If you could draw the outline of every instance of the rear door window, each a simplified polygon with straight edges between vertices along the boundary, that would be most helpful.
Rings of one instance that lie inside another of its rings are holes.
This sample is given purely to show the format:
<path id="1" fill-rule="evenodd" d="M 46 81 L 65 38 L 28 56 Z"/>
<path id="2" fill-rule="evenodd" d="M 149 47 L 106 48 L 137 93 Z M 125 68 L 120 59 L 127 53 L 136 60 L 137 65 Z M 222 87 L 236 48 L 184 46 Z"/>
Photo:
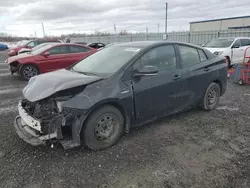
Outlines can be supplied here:
<path id="1" fill-rule="evenodd" d="M 89 50 L 89 49 L 84 47 L 72 45 L 73 46 L 69 46 L 70 50 L 71 53 L 75 53 L 88 52 Z"/>
<path id="2" fill-rule="evenodd" d="M 48 51 L 51 55 L 64 54 L 70 53 L 68 46 L 57 46 L 52 48 Z"/>
<path id="3" fill-rule="evenodd" d="M 181 45 L 179 45 L 180 55 L 181 55 L 182 65 L 183 67 L 187 67 L 198 64 L 199 62 L 200 64 L 200 59 L 197 49 L 192 47 Z"/>

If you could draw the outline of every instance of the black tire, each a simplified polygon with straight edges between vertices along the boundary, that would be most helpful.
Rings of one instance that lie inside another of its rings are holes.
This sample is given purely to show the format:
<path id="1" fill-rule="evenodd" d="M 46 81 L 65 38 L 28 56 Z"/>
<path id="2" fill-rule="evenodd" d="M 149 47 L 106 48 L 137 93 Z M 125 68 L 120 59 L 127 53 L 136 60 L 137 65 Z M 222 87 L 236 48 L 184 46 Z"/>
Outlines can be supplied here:
<path id="1" fill-rule="evenodd" d="M 29 64 L 27 65 L 22 66 L 19 72 L 22 78 L 22 79 L 27 80 L 31 79 L 30 78 L 39 74 L 39 70 L 36 66 Z M 28 70 L 30 70 L 30 73 L 28 73 Z"/>
<path id="2" fill-rule="evenodd" d="M 93 112 L 88 118 L 84 126 L 84 128 L 82 132 L 84 143 L 87 147 L 93 150 L 100 150 L 108 148 L 115 144 L 120 138 L 122 135 L 124 131 L 124 118 L 122 114 L 118 109 L 113 106 L 110 105 L 106 105 L 102 107 Z M 109 133 L 104 133 L 104 128 L 105 126 L 108 130 L 106 131 Z M 115 124 L 109 127 L 108 123 Z M 106 134 L 105 136 L 103 135 Z"/>
<path id="3" fill-rule="evenodd" d="M 201 108 L 207 111 L 209 111 L 213 110 L 218 106 L 219 102 L 219 100 L 221 92 L 220 86 L 216 83 L 212 82 L 214 83 L 211 83 L 208 87 L 204 96 L 202 100 Z M 216 96 L 213 96 L 214 95 Z"/>

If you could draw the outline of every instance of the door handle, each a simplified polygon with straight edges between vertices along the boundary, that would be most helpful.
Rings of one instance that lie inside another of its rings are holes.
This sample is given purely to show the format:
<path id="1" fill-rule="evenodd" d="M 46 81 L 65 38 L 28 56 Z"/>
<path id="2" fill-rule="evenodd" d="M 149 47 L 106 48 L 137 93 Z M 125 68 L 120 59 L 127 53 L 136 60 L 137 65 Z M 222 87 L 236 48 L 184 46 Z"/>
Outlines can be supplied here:
<path id="1" fill-rule="evenodd" d="M 206 72 L 210 70 L 210 68 L 206 68 L 208 67 L 204 68 L 205 73 Z"/>
<path id="2" fill-rule="evenodd" d="M 182 77 L 179 75 L 173 75 L 175 76 L 171 79 L 174 80 L 178 80 Z"/>

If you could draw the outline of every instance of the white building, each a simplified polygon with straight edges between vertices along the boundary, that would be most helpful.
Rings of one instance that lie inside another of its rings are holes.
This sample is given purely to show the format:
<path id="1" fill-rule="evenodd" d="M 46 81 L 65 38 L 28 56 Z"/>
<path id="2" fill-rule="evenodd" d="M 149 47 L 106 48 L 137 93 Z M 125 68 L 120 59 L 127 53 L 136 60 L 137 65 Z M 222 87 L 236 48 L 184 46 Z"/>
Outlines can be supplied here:
<path id="1" fill-rule="evenodd" d="M 190 22 L 190 31 L 204 31 L 215 30 L 219 30 L 238 29 L 250 29 L 250 16 L 243 16 L 239 17 L 235 17 L 218 19 L 200 21 Z"/>

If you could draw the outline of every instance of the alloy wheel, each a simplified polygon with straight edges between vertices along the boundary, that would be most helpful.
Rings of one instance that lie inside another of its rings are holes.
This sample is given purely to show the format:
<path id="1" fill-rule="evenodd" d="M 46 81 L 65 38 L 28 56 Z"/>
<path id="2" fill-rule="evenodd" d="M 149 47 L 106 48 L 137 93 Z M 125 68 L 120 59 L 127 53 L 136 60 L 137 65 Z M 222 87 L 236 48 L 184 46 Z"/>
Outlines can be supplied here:
<path id="1" fill-rule="evenodd" d="M 25 79 L 29 79 L 34 76 L 38 75 L 38 71 L 35 67 L 31 66 L 27 66 L 25 67 L 24 67 L 23 71 L 23 75 Z"/>

